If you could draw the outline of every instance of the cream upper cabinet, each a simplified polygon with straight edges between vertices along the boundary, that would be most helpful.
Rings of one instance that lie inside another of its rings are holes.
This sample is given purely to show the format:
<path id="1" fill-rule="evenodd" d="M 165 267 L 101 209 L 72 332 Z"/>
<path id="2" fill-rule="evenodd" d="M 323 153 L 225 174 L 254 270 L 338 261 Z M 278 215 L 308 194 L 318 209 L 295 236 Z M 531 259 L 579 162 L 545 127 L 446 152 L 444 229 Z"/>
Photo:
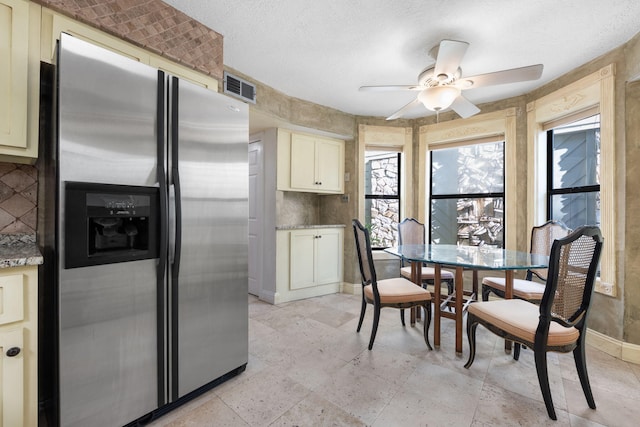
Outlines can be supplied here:
<path id="1" fill-rule="evenodd" d="M 33 163 L 37 157 L 38 141 L 39 80 L 40 7 L 25 0 L 0 0 L 0 161 L 23 163 Z"/>
<path id="2" fill-rule="evenodd" d="M 0 427 L 17 426 L 37 426 L 38 404 L 37 383 L 37 266 L 0 268 L 0 394 L 2 411 L 0 409 Z"/>
<path id="3" fill-rule="evenodd" d="M 345 141 L 311 135 L 295 133 L 279 129 L 278 134 L 278 190 L 339 194 L 344 192 L 344 178 Z"/>

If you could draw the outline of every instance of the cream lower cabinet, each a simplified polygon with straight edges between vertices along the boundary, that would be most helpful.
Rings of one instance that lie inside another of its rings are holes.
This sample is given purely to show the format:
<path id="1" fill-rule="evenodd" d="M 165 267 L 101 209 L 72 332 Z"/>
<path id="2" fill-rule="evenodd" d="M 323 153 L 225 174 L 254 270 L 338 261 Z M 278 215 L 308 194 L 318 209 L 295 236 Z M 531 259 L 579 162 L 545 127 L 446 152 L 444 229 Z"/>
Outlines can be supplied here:
<path id="1" fill-rule="evenodd" d="M 0 269 L 0 393 L 1 400 L 0 419 L 0 427 L 27 426 L 36 426 L 38 401 L 37 392 L 37 266 Z"/>
<path id="2" fill-rule="evenodd" d="M 283 230 L 277 231 L 276 303 L 339 292 L 341 288 L 343 271 L 343 228 L 310 228 L 308 229 Z"/>

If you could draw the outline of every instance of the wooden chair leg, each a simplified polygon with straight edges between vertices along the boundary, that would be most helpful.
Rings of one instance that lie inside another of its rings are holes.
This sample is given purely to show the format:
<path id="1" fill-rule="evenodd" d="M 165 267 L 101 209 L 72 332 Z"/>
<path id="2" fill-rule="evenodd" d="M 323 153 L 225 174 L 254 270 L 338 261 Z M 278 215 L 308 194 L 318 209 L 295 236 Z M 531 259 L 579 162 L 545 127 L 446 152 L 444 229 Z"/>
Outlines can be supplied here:
<path id="1" fill-rule="evenodd" d="M 372 349 L 375 338 L 377 331 L 380 314 L 380 307 L 374 305 L 374 318 L 371 336 L 368 348 L 370 350 Z"/>
<path id="2" fill-rule="evenodd" d="M 557 419 L 550 390 L 547 367 L 547 360 L 546 351 L 542 350 L 542 351 L 536 349 L 534 352 L 534 356 L 539 383 L 545 404 L 549 417 L 554 420 L 558 420 Z"/>
<path id="3" fill-rule="evenodd" d="M 468 360 L 464 366 L 465 368 L 469 369 L 474 361 L 476 350 L 476 331 L 478 324 L 472 314 L 467 314 L 467 334 L 469 346 L 469 356 Z"/>
<path id="4" fill-rule="evenodd" d="M 596 405 L 594 400 L 589 381 L 586 362 L 584 341 L 581 334 L 579 345 L 573 350 L 575 364 L 582 388 L 586 398 L 589 407 L 596 410 Z"/>
<path id="5" fill-rule="evenodd" d="M 366 310 L 366 304 L 367 304 L 363 296 L 362 300 L 361 311 L 359 321 L 357 328 L 357 332 L 361 332 L 360 331 L 362 325 Z"/>
<path id="6" fill-rule="evenodd" d="M 406 326 L 405 323 L 405 316 L 404 309 L 400 309 L 400 314 L 402 326 Z"/>

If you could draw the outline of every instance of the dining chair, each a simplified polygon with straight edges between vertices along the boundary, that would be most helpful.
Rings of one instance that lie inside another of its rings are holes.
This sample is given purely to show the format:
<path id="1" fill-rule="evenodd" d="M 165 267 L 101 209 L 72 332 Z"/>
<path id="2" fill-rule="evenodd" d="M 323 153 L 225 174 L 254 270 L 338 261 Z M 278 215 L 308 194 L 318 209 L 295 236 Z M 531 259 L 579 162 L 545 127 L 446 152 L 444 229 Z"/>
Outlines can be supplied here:
<path id="1" fill-rule="evenodd" d="M 352 221 L 361 276 L 362 288 L 362 299 L 361 312 L 356 332 L 360 331 L 366 311 L 367 304 L 373 304 L 374 316 L 372 330 L 368 347 L 371 351 L 376 336 L 380 315 L 381 308 L 386 307 L 401 309 L 416 307 L 424 307 L 426 315 L 423 324 L 423 331 L 424 339 L 429 349 L 432 349 L 428 336 L 428 331 L 431 318 L 431 293 L 425 289 L 402 277 L 377 280 L 372 254 L 369 231 L 356 219 Z"/>
<path id="2" fill-rule="evenodd" d="M 421 245 L 425 244 L 425 225 L 412 218 L 406 218 L 398 224 L 398 238 L 399 245 Z M 435 278 L 435 268 L 423 266 L 421 270 L 421 280 L 423 284 L 434 284 Z M 449 295 L 453 292 L 454 280 L 454 273 L 447 270 L 441 270 L 441 281 L 447 285 Z M 400 271 L 401 276 L 411 280 L 411 265 L 405 266 L 403 259 Z"/>
<path id="3" fill-rule="evenodd" d="M 567 236 L 554 242 L 551 249 L 546 286 L 539 306 L 531 302 L 520 299 L 497 300 L 472 303 L 468 308 L 467 321 L 467 332 L 469 344 L 469 358 L 464 367 L 470 368 L 474 360 L 476 352 L 476 328 L 480 324 L 497 335 L 533 349 L 538 380 L 549 417 L 557 420 L 550 391 L 547 367 L 547 352 L 572 352 L 580 382 L 589 407 L 596 408 L 589 381 L 587 370 L 585 348 L 586 342 L 587 320 L 603 243 L 603 239 L 599 228 L 595 226 L 582 226 Z"/>
<path id="4" fill-rule="evenodd" d="M 567 236 L 571 231 L 565 224 L 559 221 L 551 220 L 539 226 L 533 227 L 531 234 L 530 253 L 534 254 L 549 255 L 554 240 Z M 542 298 L 545 287 L 545 282 L 547 278 L 547 269 L 532 269 L 527 270 L 525 279 L 514 279 L 513 284 L 513 294 L 514 298 L 518 298 L 533 302 L 539 302 Z M 482 301 L 488 301 L 491 292 L 502 298 L 505 296 L 505 277 L 485 277 L 482 281 Z"/>
<path id="5" fill-rule="evenodd" d="M 425 244 L 425 225 L 413 218 L 406 218 L 398 224 L 398 245 L 421 245 Z M 421 280 L 422 286 L 426 288 L 428 284 L 435 286 L 435 268 L 424 265 L 421 268 Z M 454 273 L 447 270 L 441 270 L 441 283 L 447 284 L 448 295 L 452 295 L 454 290 Z M 411 263 L 405 264 L 405 260 L 402 258 L 400 273 L 401 276 L 413 281 Z M 405 326 L 404 310 L 400 310 L 402 325 Z M 421 314 L 417 313 L 415 317 L 419 318 Z M 415 319 L 412 313 L 412 322 Z"/>

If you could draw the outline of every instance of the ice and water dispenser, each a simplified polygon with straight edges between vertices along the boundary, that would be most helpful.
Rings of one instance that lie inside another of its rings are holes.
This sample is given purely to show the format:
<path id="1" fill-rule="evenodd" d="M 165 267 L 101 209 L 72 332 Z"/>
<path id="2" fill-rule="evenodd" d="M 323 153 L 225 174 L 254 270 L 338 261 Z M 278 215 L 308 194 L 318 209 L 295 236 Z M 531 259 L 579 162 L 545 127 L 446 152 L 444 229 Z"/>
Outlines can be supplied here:
<path id="1" fill-rule="evenodd" d="M 65 246 L 65 268 L 70 268 L 156 258 L 158 254 L 158 189 L 154 187 L 126 186 L 105 184 L 65 182 L 64 230 Z"/>

